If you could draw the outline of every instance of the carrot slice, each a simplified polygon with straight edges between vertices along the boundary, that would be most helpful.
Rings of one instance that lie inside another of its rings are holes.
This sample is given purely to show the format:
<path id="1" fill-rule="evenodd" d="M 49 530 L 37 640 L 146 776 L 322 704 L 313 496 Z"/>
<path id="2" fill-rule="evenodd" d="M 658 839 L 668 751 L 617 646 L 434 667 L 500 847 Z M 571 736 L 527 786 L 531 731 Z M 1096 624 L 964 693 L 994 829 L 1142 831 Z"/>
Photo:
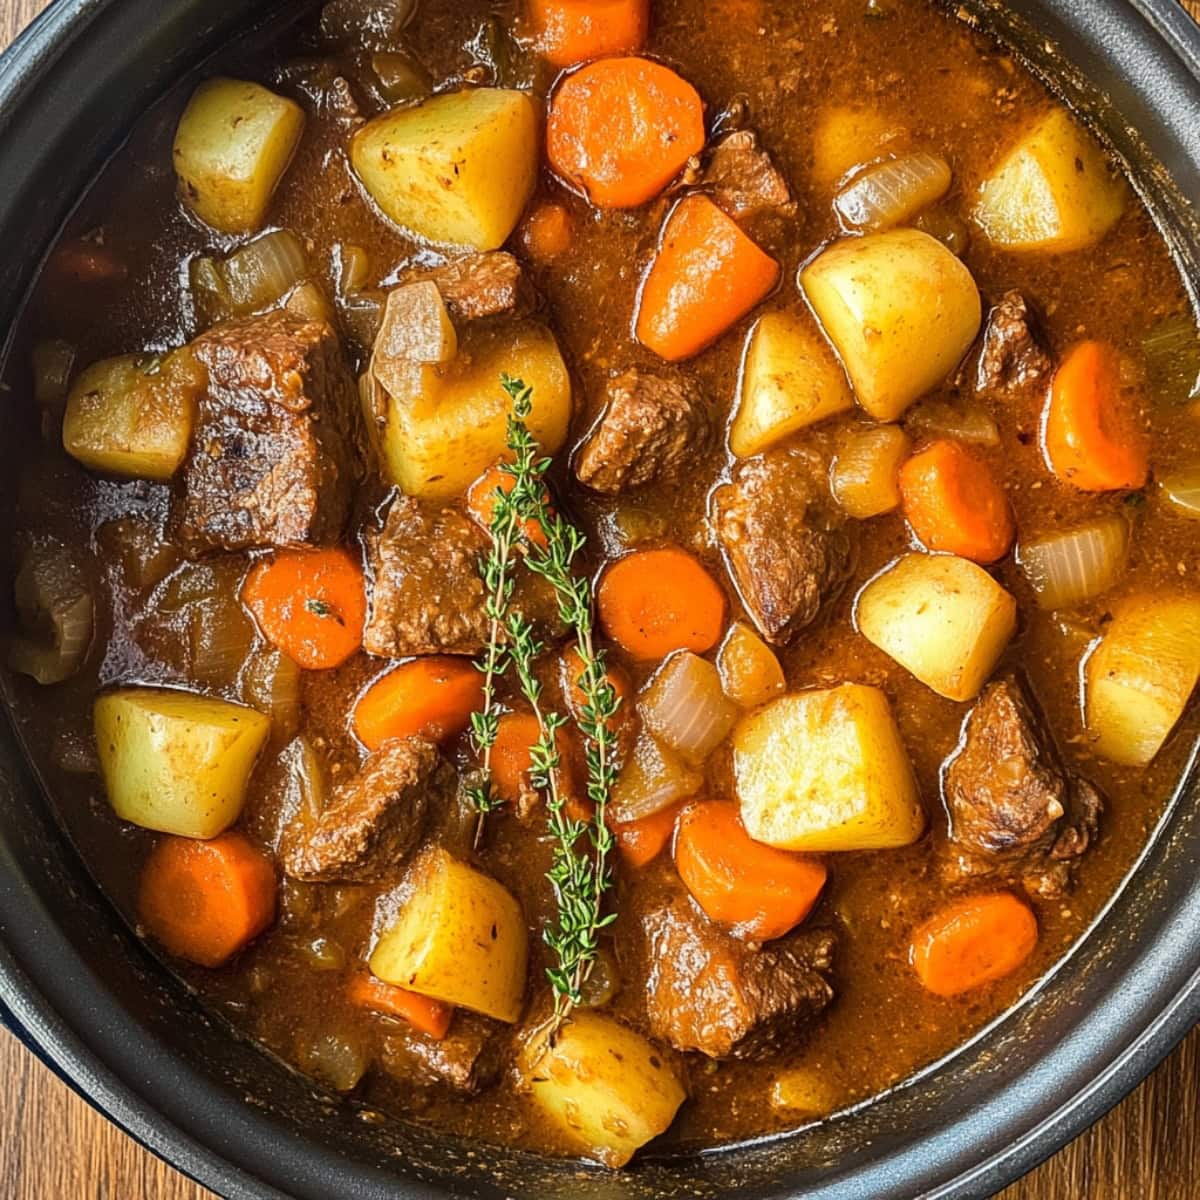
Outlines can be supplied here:
<path id="1" fill-rule="evenodd" d="M 467 497 L 467 507 L 470 514 L 481 527 L 490 533 L 499 494 L 508 495 L 514 489 L 515 477 L 503 469 L 499 463 L 489 469 L 469 486 Z M 548 542 L 538 520 L 531 518 L 524 522 L 523 533 L 532 545 L 544 549 Z M 548 501 L 548 493 L 544 493 Z"/>
<path id="2" fill-rule="evenodd" d="M 150 934 L 171 954 L 209 968 L 223 964 L 269 926 L 275 916 L 276 878 L 272 862 L 239 832 L 229 831 L 209 841 L 170 836 L 160 840 L 147 861 L 140 880 L 138 906 L 140 917 Z"/>
<path id="3" fill-rule="evenodd" d="M 1138 419 L 1139 402 L 1131 390 L 1122 383 L 1122 362 L 1115 348 L 1098 341 L 1085 341 L 1075 346 L 1063 360 L 1054 377 L 1043 427 L 1043 448 L 1049 468 L 1061 480 L 1085 491 L 1140 489 L 1146 484 L 1149 469 L 1148 442 Z"/>
<path id="4" fill-rule="evenodd" d="M 348 994 L 350 1001 L 360 1007 L 401 1019 L 419 1031 L 436 1040 L 445 1039 L 455 1011 L 451 1005 L 387 983 L 369 974 L 355 976 L 349 985 Z"/>
<path id="5" fill-rule="evenodd" d="M 647 36 L 649 20 L 649 0 L 530 0 L 529 10 L 537 50 L 554 66 L 565 67 L 606 55 L 634 53 L 642 49 Z"/>
<path id="6" fill-rule="evenodd" d="M 500 717 L 491 754 L 492 784 L 497 794 L 502 800 L 515 805 L 533 789 L 528 775 L 533 766 L 532 748 L 541 736 L 537 718 L 530 712 L 509 712 Z M 574 748 L 566 728 L 558 730 L 556 741 L 561 762 L 557 774 L 557 784 L 561 793 L 569 798 L 575 795 Z"/>
<path id="7" fill-rule="evenodd" d="M 650 816 L 631 822 L 612 822 L 612 830 L 624 861 L 632 868 L 639 869 L 656 859 L 671 839 L 682 806 L 681 802 L 669 806 Z"/>
<path id="8" fill-rule="evenodd" d="M 566 77 L 552 99 L 547 126 L 548 154 L 552 167 L 564 180 L 580 189 L 598 208 L 633 208 L 655 197 L 704 145 L 706 138 L 701 97 L 689 83 L 665 66 L 639 56 L 601 59 Z"/>
<path id="9" fill-rule="evenodd" d="M 899 479 L 903 511 L 915 534 L 929 550 L 952 553 L 980 563 L 992 563 L 1007 554 L 1015 537 L 1015 523 L 1007 497 L 984 462 L 959 442 L 945 438 L 931 443 L 910 458 L 901 469 Z"/>
<path id="10" fill-rule="evenodd" d="M 536 262 L 548 262 L 560 257 L 570 249 L 572 238 L 572 228 L 569 214 L 563 206 L 555 203 L 544 203 L 534 208 L 525 221 L 522 231 L 522 239 L 529 255 Z"/>
<path id="11" fill-rule="evenodd" d="M 923 986 L 936 995 L 950 997 L 977 988 L 1006 976 L 1019 967 L 1031 954 L 1038 940 L 1037 920 L 1029 907 L 1009 892 L 969 896 L 944 907 L 915 931 L 910 948 L 910 962 Z"/>
<path id="12" fill-rule="evenodd" d="M 560 679 L 568 709 L 577 720 L 581 719 L 587 704 L 587 696 L 581 684 L 584 671 L 583 663 L 576 646 L 571 646 L 564 653 L 561 660 Z M 628 675 L 618 666 L 613 665 L 606 668 L 605 676 L 619 703 L 611 725 L 615 729 L 623 729 L 631 718 L 632 711 L 629 699 L 631 687 Z"/>
<path id="13" fill-rule="evenodd" d="M 607 635 L 636 659 L 657 660 L 680 648 L 703 654 L 720 639 L 727 607 L 722 590 L 702 564 L 690 554 L 675 547 L 633 552 L 612 565 L 603 575 L 598 589 L 597 602 L 600 621 Z"/>
<path id="14" fill-rule="evenodd" d="M 482 676 L 470 660 L 447 656 L 430 656 L 409 661 L 378 678 L 359 697 L 353 716 L 354 731 L 365 747 L 372 751 L 391 738 L 419 736 L 438 743 L 456 736 L 467 728 L 472 713 L 481 707 L 483 700 Z"/>
<path id="15" fill-rule="evenodd" d="M 815 904 L 826 881 L 826 869 L 820 862 L 755 842 L 746 834 L 734 805 L 716 800 L 690 804 L 678 818 L 674 858 L 680 877 L 697 902 L 712 920 L 734 926 L 735 932 L 750 939 L 764 941 L 780 937 L 805 919 Z"/>
<path id="16" fill-rule="evenodd" d="M 359 565 L 346 551 L 338 549 L 282 551 L 254 565 L 242 586 L 242 601 L 253 615 L 265 637 L 302 667 L 316 670 L 336 667 L 352 656 L 361 646 L 366 603 L 363 573 Z"/>
<path id="17" fill-rule="evenodd" d="M 677 361 L 694 356 L 724 333 L 769 294 L 778 282 L 781 266 L 750 239 L 726 213 L 705 196 L 692 195 L 679 202 L 668 217 L 656 255 L 643 282 L 636 324 L 637 340 L 666 360 Z"/>

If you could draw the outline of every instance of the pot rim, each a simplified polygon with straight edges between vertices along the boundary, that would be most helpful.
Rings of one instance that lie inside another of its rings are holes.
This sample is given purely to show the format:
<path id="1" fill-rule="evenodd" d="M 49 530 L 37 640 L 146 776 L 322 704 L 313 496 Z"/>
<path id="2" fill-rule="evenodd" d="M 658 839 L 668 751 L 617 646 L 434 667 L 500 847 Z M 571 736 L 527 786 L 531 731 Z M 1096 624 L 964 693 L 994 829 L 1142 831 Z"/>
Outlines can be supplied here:
<path id="1" fill-rule="evenodd" d="M 292 1188 L 311 1187 L 336 1157 L 259 1112 L 222 1113 L 222 1094 L 147 1031 L 135 1028 L 121 1005 L 98 982 L 46 911 L 22 892 L 20 874 L 0 829 L 0 1024 L 8 1015 L 25 1043 L 83 1098 L 137 1141 L 194 1180 L 232 1200 L 288 1200 Z M 940 1143 L 942 1174 L 922 1172 L 909 1152 L 900 1182 L 921 1190 L 902 1193 L 946 1200 L 988 1196 L 1050 1156 L 1115 1105 L 1151 1071 L 1200 1019 L 1200 954 L 1189 967 L 1178 955 L 1200 920 L 1200 885 L 1195 883 L 1137 959 L 1149 980 L 1144 989 L 1127 988 L 1104 997 L 1022 1081 L 1030 1097 L 1048 1101 L 1026 1118 L 1019 1097 L 1000 1115 L 987 1103 L 927 1140 Z M 0 143 L 10 136 L 25 106 L 71 49 L 86 40 L 94 25 L 124 0 L 54 0 L 0 56 Z M 1200 29 L 1175 0 L 1109 0 L 1110 16 L 1134 42 L 1153 42 L 1191 77 L 1193 98 L 1200 96 Z M 1132 871 L 1095 921 L 1099 925 L 1139 872 L 1153 872 L 1155 855 L 1177 810 L 1170 806 Z M 449 1193 L 420 1181 L 396 1178 L 386 1194 L 411 1200 L 434 1200 Z M 362 1185 L 358 1195 L 380 1196 L 378 1174 L 338 1160 L 345 1179 Z M 73 997 L 47 983 L 64 962 L 75 985 L 97 983 L 94 995 Z M 992 1133 L 999 1117 L 1007 1139 L 976 1162 L 970 1136 Z M 163 1102 L 165 1088 L 198 1097 L 194 1111 Z M 1195 754 L 1187 774 L 1193 803 L 1197 793 Z M 1017 1004 L 1019 1009 L 1045 985 L 1043 980 Z M 1074 957 L 1093 935 L 1090 930 L 1067 957 Z M 710 1155 L 737 1155 L 741 1143 Z M 1065 9 L 1097 0 L 1062 0 Z M 9 782 L 0 768 L 0 796 Z M 298 1190 L 297 1195 L 318 1196 L 329 1192 Z M 63 838 L 64 853 L 76 854 Z"/>

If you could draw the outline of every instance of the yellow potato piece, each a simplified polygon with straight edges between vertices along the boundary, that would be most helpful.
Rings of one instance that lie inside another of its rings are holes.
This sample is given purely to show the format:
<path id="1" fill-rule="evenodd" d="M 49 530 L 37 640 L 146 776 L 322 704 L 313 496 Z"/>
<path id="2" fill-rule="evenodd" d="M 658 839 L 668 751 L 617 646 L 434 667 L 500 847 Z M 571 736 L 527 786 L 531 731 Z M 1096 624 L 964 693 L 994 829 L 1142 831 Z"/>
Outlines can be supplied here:
<path id="1" fill-rule="evenodd" d="M 1066 110 L 1058 106 L 1023 136 L 991 176 L 982 183 L 972 215 L 991 243 L 1012 250 L 1058 252 L 1077 250 L 1095 244 L 1114 226 L 1126 208 L 1129 192 L 1124 179 L 1112 168 L 1096 141 Z"/>
<path id="2" fill-rule="evenodd" d="M 684 1089 L 657 1049 L 643 1037 L 606 1016 L 577 1010 L 548 1049 L 544 1040 L 534 1040 L 526 1055 L 527 1087 L 547 1122 L 583 1155 L 613 1169 L 625 1165 L 640 1147 L 667 1129 L 685 1098 Z"/>
<path id="3" fill-rule="evenodd" d="M 476 478 L 506 454 L 507 419 L 512 403 L 500 386 L 504 372 L 532 387 L 532 410 L 525 423 L 546 454 L 557 453 L 565 440 L 572 412 L 570 379 L 554 335 L 540 323 L 524 321 L 491 328 L 467 327 L 459 337 L 460 352 L 453 361 L 440 365 L 393 360 L 390 365 L 385 421 L 382 442 L 385 465 L 392 480 L 409 495 L 440 500 L 461 495 Z"/>
<path id="4" fill-rule="evenodd" d="M 776 654 L 746 623 L 739 621 L 732 625 L 718 652 L 716 664 L 723 688 L 728 697 L 743 708 L 754 708 L 784 693 L 786 683 L 784 672 Z"/>
<path id="5" fill-rule="evenodd" d="M 871 162 L 885 154 L 906 137 L 904 128 L 878 110 L 855 106 L 839 105 L 824 109 L 818 116 L 814 126 L 812 178 L 817 185 L 828 187 L 836 184 L 854 168 Z"/>
<path id="6" fill-rule="evenodd" d="M 528 951 L 526 922 L 518 902 L 499 882 L 437 848 L 427 852 L 413 868 L 413 891 L 393 922 L 381 934 L 369 958 L 371 973 L 385 982 L 511 1023 L 519 1019 L 523 1005 Z"/>
<path id="7" fill-rule="evenodd" d="M 794 315 L 776 311 L 763 316 L 750 335 L 744 360 L 738 405 L 730 431 L 730 449 L 741 458 L 755 455 L 800 429 L 853 407 L 854 401 L 843 370 L 822 340 Z"/>
<path id="8" fill-rule="evenodd" d="M 896 420 L 910 404 L 944 381 L 960 361 L 979 331 L 982 315 L 979 292 L 968 269 L 937 240 L 915 229 L 897 229 L 877 234 L 844 239 L 836 242 L 800 272 L 800 285 L 845 368 L 861 406 L 880 422 Z"/>
<path id="9" fill-rule="evenodd" d="M 101 694 L 94 703 L 94 727 L 100 762 L 110 804 L 119 817 L 144 828 L 193 838 L 213 838 L 236 822 L 245 801 L 248 778 L 270 730 L 270 718 L 250 708 L 187 692 L 152 688 L 130 688 Z"/>
<path id="10" fill-rule="evenodd" d="M 912 844 L 923 832 L 925 821 L 909 759 L 885 695 L 875 687 L 853 684 L 784 696 L 742 720 L 734 732 L 733 755 L 735 786 L 745 829 L 757 841 L 788 850 L 827 852 L 888 848 Z"/>
<path id="11" fill-rule="evenodd" d="M 206 384 L 206 372 L 186 348 L 161 358 L 132 355 L 103 360 L 85 369 L 70 388 L 63 426 L 63 445 L 67 453 L 92 470 L 129 477 L 167 481 L 175 474 L 189 448 L 197 401 Z"/>
<path id="12" fill-rule="evenodd" d="M 1154 758 L 1183 713 L 1200 675 L 1200 596 L 1168 595 L 1138 597 L 1121 607 L 1085 666 L 1085 722 L 1096 752 L 1120 765 L 1143 766 Z"/>
<path id="13" fill-rule="evenodd" d="M 532 193 L 536 179 L 538 154 L 538 121 L 533 99 L 521 91 L 491 88 L 477 88 L 433 97 L 419 105 L 394 109 L 370 121 L 353 136 L 350 153 L 353 169 L 382 213 L 397 224 L 430 241 L 490 250 L 500 247 L 514 229 Z"/>
<path id="14" fill-rule="evenodd" d="M 303 110 L 291 100 L 273 93 L 256 83 L 217 77 L 198 86 L 180 120 L 174 143 L 174 164 L 182 200 L 203 222 L 224 233 L 253 233 L 263 224 L 275 189 L 291 161 L 306 123 Z"/>
<path id="15" fill-rule="evenodd" d="M 900 506 L 899 472 L 911 449 L 911 440 L 900 426 L 889 424 L 853 430 L 844 438 L 831 469 L 830 482 L 834 498 L 845 512 L 858 519 L 867 519 L 893 510 Z"/>
<path id="16" fill-rule="evenodd" d="M 859 632 L 934 691 L 954 701 L 968 701 L 978 694 L 1016 630 L 1017 607 L 1014 598 L 979 565 L 957 556 L 909 553 L 869 583 L 859 595 L 856 614 Z"/>

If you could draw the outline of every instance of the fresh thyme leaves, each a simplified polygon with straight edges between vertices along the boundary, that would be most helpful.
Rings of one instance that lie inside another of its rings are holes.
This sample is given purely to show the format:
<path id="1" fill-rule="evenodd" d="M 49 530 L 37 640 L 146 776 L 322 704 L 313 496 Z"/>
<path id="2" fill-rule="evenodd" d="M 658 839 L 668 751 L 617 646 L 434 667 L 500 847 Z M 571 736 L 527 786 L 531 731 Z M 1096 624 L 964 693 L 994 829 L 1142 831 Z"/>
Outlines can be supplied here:
<path id="1" fill-rule="evenodd" d="M 512 404 L 506 433 L 512 461 L 501 469 L 513 480 L 510 490 L 497 489 L 491 526 L 492 548 L 483 565 L 493 635 L 481 667 L 485 675 L 485 706 L 472 725 L 476 743 L 484 757 L 484 779 L 489 769 L 488 752 L 496 737 L 495 680 L 511 663 L 521 692 L 535 714 L 540 734 L 531 751 L 530 782 L 546 795 L 549 828 L 555 843 L 549 876 L 559 908 L 556 924 L 543 935 L 556 960 L 546 972 L 555 997 L 551 1035 L 581 1000 L 582 989 L 598 953 L 598 932 L 616 918 L 602 910 L 611 879 L 610 855 L 615 841 L 606 821 L 607 802 L 616 777 L 613 720 L 620 702 L 606 672 L 603 653 L 595 649 L 592 594 L 590 582 L 573 569 L 585 541 L 578 529 L 550 507 L 543 479 L 550 465 L 525 423 L 531 410 L 532 389 L 504 375 L 501 383 Z M 568 718 L 545 708 L 534 664 L 544 649 L 527 618 L 509 607 L 513 586 L 512 565 L 518 544 L 528 570 L 546 580 L 555 593 L 561 618 L 574 633 L 581 671 L 577 682 L 583 698 L 576 720 L 586 740 L 590 820 L 572 817 L 559 784 L 559 733 Z M 481 798 L 496 806 L 485 781 L 472 796 L 482 813 Z M 541 528 L 541 545 L 529 539 L 527 530 Z"/>
<path id="2" fill-rule="evenodd" d="M 340 624 L 344 624 L 341 618 L 337 615 L 332 607 L 324 601 L 317 598 L 310 598 L 305 601 L 305 609 L 314 615 L 321 618 L 336 618 Z"/>

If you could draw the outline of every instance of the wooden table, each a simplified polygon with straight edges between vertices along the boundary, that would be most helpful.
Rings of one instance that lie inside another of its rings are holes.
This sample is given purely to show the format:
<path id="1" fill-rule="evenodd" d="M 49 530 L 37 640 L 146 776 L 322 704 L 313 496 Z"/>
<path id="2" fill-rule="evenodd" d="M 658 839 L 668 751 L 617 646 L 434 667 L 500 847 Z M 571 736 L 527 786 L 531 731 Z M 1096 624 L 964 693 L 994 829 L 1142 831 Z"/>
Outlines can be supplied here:
<path id="1" fill-rule="evenodd" d="M 0 1200 L 213 1200 L 213 1194 L 189 1181 L 139 1147 L 65 1087 L 11 1037 L 0 1032 Z M 1200 1034 L 1200 1028 L 1125 1102 L 1066 1149 L 1001 1194 L 998 1200 L 1191 1200 L 1200 1190 Z M 48 0 L 0 0 L 0 48 L 40 10 Z M 1181 1 L 1200 20 L 1200 0 Z"/>

